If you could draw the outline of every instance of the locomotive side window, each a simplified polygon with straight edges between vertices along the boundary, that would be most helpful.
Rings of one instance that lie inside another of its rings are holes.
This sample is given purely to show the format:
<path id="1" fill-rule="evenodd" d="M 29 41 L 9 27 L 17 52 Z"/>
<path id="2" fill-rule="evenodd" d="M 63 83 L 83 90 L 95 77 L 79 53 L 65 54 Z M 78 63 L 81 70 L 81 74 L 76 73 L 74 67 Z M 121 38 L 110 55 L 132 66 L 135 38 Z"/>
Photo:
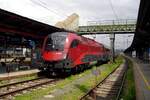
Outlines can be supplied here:
<path id="1" fill-rule="evenodd" d="M 73 40 L 71 46 L 71 48 L 74 48 L 78 46 L 79 42 L 78 40 Z"/>

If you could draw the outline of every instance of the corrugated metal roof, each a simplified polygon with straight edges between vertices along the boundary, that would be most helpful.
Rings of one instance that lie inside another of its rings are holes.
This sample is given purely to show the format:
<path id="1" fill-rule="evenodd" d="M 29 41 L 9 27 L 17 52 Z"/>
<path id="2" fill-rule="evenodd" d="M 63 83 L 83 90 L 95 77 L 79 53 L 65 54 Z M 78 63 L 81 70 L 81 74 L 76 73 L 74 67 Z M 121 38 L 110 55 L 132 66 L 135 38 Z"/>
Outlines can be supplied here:
<path id="1" fill-rule="evenodd" d="M 46 24 L 30 19 L 13 13 L 0 9 L 0 35 L 3 31 L 3 33 L 6 33 L 10 35 L 22 36 L 23 37 L 38 39 L 42 38 L 48 34 L 52 33 L 53 32 L 60 31 L 64 31 L 66 30 L 62 29 Z"/>

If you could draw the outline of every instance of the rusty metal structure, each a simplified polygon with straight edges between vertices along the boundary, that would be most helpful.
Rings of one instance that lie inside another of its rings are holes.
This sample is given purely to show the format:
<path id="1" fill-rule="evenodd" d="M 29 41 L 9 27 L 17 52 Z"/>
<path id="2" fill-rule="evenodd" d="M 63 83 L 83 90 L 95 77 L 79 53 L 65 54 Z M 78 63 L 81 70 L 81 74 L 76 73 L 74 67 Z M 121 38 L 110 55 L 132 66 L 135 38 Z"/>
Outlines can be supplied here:
<path id="1" fill-rule="evenodd" d="M 125 52 L 131 53 L 131 51 L 136 51 L 136 56 L 142 59 L 145 58 L 145 59 L 149 59 L 149 54 L 150 50 L 149 52 L 150 48 L 149 50 L 150 46 L 150 12 L 149 14 L 150 8 L 150 1 L 148 0 L 141 0 L 139 10 L 137 22 L 136 26 L 136 30 L 134 39 L 132 44 Z"/>

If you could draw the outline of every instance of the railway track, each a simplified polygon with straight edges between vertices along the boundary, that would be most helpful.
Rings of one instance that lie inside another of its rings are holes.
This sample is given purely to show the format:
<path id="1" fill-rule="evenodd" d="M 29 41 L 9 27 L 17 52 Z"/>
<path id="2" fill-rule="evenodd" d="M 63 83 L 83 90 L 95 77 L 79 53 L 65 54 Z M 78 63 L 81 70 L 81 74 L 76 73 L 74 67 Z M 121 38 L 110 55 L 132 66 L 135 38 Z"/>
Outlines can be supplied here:
<path id="1" fill-rule="evenodd" d="M 103 80 L 97 85 L 89 91 L 83 96 L 79 99 L 82 100 L 118 100 L 120 96 L 121 91 L 123 87 L 124 82 L 127 70 L 127 61 L 125 61 L 125 64 L 119 65 L 121 66 L 117 68 L 111 73 Z"/>
<path id="2" fill-rule="evenodd" d="M 18 93 L 20 93 L 26 90 L 34 89 L 35 88 L 45 85 L 49 84 L 53 84 L 55 82 L 59 80 L 60 79 L 55 79 L 41 78 L 36 78 L 38 79 L 34 79 L 25 81 L 19 82 L 8 84 L 1 86 L 0 87 L 0 99 L 3 99 L 1 100 L 6 99 L 8 99 L 6 100 L 10 99 Z"/>

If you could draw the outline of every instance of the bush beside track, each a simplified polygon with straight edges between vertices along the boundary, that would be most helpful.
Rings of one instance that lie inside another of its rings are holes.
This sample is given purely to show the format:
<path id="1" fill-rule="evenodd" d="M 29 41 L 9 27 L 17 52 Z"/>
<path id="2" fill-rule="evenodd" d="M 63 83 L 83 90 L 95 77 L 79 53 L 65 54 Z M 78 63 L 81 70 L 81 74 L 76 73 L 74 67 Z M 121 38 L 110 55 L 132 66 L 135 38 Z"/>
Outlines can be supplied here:
<path id="1" fill-rule="evenodd" d="M 91 74 L 91 70 L 92 70 L 94 69 L 91 69 L 87 70 L 82 73 L 76 75 L 72 75 L 68 77 L 63 80 L 58 82 L 54 85 L 50 86 L 48 86 L 45 88 L 44 88 L 33 90 L 30 92 L 28 92 L 22 95 L 18 96 L 15 97 L 15 100 L 37 100 L 37 99 L 39 100 L 43 98 L 43 96 L 47 95 L 51 93 L 55 90 L 64 89 L 66 85 L 68 86 L 68 84 L 72 85 L 73 82 L 87 76 L 87 75 Z M 74 88 L 67 92 L 65 91 L 64 95 L 57 96 L 56 100 L 61 100 L 59 99 L 68 100 L 76 100 L 78 99 L 83 95 L 90 89 L 95 85 L 95 76 L 93 75 L 92 77 L 88 78 L 87 78 L 77 85 L 73 86 Z M 97 76 L 97 80 L 100 81 L 103 79 L 117 67 L 122 63 L 123 63 L 123 57 L 120 57 L 120 56 L 116 59 L 116 63 L 108 64 L 104 64 L 99 67 L 97 67 L 101 69 L 101 74 Z M 67 88 L 71 88 L 69 87 L 67 87 Z"/>

